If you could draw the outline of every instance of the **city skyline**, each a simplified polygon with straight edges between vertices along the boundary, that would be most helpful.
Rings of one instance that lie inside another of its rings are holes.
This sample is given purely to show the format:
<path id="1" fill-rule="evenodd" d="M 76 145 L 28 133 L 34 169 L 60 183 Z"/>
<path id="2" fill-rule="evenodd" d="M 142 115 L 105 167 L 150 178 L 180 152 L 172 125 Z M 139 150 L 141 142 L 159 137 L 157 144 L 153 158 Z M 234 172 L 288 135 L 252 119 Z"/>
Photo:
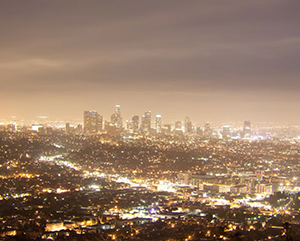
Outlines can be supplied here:
<path id="1" fill-rule="evenodd" d="M 101 129 L 105 127 L 105 123 L 109 123 L 116 127 L 121 128 L 128 129 L 128 124 L 132 128 L 138 121 L 142 126 L 143 120 L 145 120 L 146 113 L 150 113 L 150 118 L 146 118 L 147 126 L 151 126 L 152 129 L 156 129 L 156 125 L 157 117 L 159 117 L 162 124 L 168 125 L 172 125 L 176 126 L 176 121 L 177 123 L 181 122 L 182 128 L 187 129 L 191 128 L 191 123 L 196 126 L 204 126 L 209 123 L 215 125 L 223 127 L 223 125 L 228 126 L 226 125 L 242 126 L 250 120 L 242 120 L 242 119 L 234 121 L 233 120 L 225 121 L 214 121 L 208 120 L 204 121 L 200 121 L 196 119 L 191 119 L 190 116 L 184 115 L 176 119 L 166 119 L 164 113 L 159 113 L 159 114 L 155 111 L 147 110 L 140 113 L 128 113 L 117 115 L 117 120 L 115 116 L 116 116 L 117 110 L 120 111 L 121 105 L 115 105 L 116 109 L 106 116 L 103 115 L 102 112 L 96 109 L 84 110 L 80 112 L 82 114 L 76 118 L 72 119 L 68 118 L 56 118 L 52 116 L 45 116 L 41 115 L 29 118 L 20 117 L 18 116 L 11 116 L 7 118 L 0 118 L 0 125 L 13 124 L 22 124 L 28 125 L 29 122 L 33 125 L 56 123 L 60 125 L 63 123 L 67 123 L 73 125 L 79 124 L 84 125 L 85 121 L 85 117 L 86 113 L 97 114 L 101 120 L 102 125 L 103 125 Z M 251 121 L 251 122 L 255 123 L 259 126 L 293 126 L 297 127 L 299 125 L 294 125 L 286 123 L 281 123 L 277 121 L 268 122 L 264 121 Z M 153 118 L 151 118 L 151 113 L 153 113 Z M 128 116 L 125 119 L 124 116 Z"/>
<path id="2" fill-rule="evenodd" d="M 111 115 L 111 107 L 117 103 L 124 107 L 124 113 L 142 113 L 146 110 L 154 110 L 158 113 L 164 113 L 164 118 L 170 120 L 187 116 L 200 122 L 211 121 L 241 121 L 245 120 L 288 123 L 296 125 L 300 123 L 300 115 L 297 110 L 300 97 L 299 43 L 300 37 L 298 24 L 300 20 L 298 10 L 300 3 L 289 1 L 253 1 L 249 2 L 233 1 L 222 2 L 176 1 L 129 1 L 125 3 L 121 1 L 88 1 L 84 3 L 71 1 L 51 1 L 43 2 L 33 0 L 25 3 L 21 1 L 0 1 L 0 27 L 2 32 L 0 65 L 1 74 L 0 83 L 0 102 L 3 103 L 0 114 L 0 119 L 15 116 L 29 118 L 41 115 L 64 119 L 80 119 L 82 110 L 98 110 L 105 116 Z M 130 119 L 130 115 L 124 114 L 124 119 Z"/>
<path id="3" fill-rule="evenodd" d="M 264 0 L 241 1 L 237 0 L 218 1 L 180 0 L 96 0 L 47 0 L 0 0 L 0 208 L 0 241 L 23 240 L 41 241 L 78 240 L 102 241 L 233 240 L 298 240 L 300 236 L 300 58 L 300 1 Z"/>

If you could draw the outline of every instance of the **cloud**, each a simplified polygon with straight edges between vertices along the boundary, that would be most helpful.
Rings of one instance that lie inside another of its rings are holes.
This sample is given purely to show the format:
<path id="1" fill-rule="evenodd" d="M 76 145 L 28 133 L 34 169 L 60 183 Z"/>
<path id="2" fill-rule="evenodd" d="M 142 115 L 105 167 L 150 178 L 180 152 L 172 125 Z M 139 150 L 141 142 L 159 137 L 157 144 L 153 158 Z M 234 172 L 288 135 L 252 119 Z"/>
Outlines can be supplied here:
<path id="1" fill-rule="evenodd" d="M 33 94 L 55 97 L 61 101 L 66 97 L 75 99 L 77 95 L 88 96 L 92 93 L 119 99 L 119 96 L 135 99 L 143 95 L 169 96 L 160 101 L 174 101 L 175 97 L 181 99 L 197 95 L 202 100 L 211 96 L 217 102 L 223 102 L 225 97 L 231 105 L 233 99 L 241 101 L 241 96 L 252 96 L 253 92 L 261 100 L 266 100 L 265 96 L 273 100 L 282 93 L 288 93 L 292 100 L 299 95 L 300 85 L 299 78 L 300 72 L 299 68 L 300 58 L 299 3 L 275 0 L 233 1 L 151 1 L 89 1 L 85 2 L 75 1 L 31 1 L 27 3 L 16 0 L 0 2 L 0 27 L 1 31 L 0 46 L 0 79 L 2 99 L 18 95 L 24 99 Z M 81 103 L 90 103 L 87 98 Z M 51 103 L 46 97 L 42 100 Z M 287 106 L 290 100 L 283 101 Z"/>

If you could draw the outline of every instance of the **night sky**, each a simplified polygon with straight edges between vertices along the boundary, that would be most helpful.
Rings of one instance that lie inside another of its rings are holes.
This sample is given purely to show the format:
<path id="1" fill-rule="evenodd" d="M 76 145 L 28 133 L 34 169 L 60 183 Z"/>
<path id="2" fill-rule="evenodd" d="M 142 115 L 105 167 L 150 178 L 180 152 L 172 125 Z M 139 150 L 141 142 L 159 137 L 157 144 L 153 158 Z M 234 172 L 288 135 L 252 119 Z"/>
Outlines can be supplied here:
<path id="1" fill-rule="evenodd" d="M 193 122 L 217 121 L 222 122 L 246 120 L 300 124 L 300 1 L 276 0 L 227 1 L 143 0 L 109 0 L 105 1 L 87 0 L 36 0 L 0 0 L 0 119 L 12 116 L 31 118 L 40 115 L 64 119 L 82 118 L 83 110 L 96 110 L 104 115 L 104 119 L 109 119 L 114 110 L 116 104 L 120 104 L 122 116 L 128 120 L 132 114 L 142 115 L 145 110 L 151 110 L 153 114 L 161 114 L 165 123 L 175 120 L 184 120 L 184 116 L 190 116 Z"/>

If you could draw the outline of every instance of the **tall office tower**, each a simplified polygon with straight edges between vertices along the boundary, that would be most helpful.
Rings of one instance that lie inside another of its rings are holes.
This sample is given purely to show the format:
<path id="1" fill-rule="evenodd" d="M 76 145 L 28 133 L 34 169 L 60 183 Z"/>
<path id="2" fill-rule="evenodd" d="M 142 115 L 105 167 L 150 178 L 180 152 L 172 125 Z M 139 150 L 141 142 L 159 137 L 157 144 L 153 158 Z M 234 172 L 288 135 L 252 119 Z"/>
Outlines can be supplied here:
<path id="1" fill-rule="evenodd" d="M 243 133 L 243 137 L 246 138 L 252 137 L 251 136 L 251 122 L 246 120 L 247 121 L 244 121 Z"/>
<path id="2" fill-rule="evenodd" d="M 185 120 L 185 133 L 192 133 L 192 123 L 190 119 L 190 117 L 186 117 Z"/>
<path id="3" fill-rule="evenodd" d="M 103 115 L 101 114 L 99 114 L 98 119 L 98 132 L 104 131 L 103 130 Z"/>
<path id="4" fill-rule="evenodd" d="M 207 122 L 204 127 L 204 137 L 206 138 L 210 138 L 211 136 L 211 129 L 210 124 L 211 123 Z"/>
<path id="5" fill-rule="evenodd" d="M 133 121 L 131 120 L 127 120 L 126 123 L 126 128 L 129 133 L 133 133 Z"/>
<path id="6" fill-rule="evenodd" d="M 120 109 L 120 105 L 116 105 L 116 108 L 115 113 L 117 118 L 117 122 L 116 124 L 117 128 L 122 128 L 123 125 L 122 120 Z"/>
<path id="7" fill-rule="evenodd" d="M 97 111 L 84 111 L 84 133 L 88 134 L 92 134 L 97 133 L 102 130 L 102 115 L 99 115 Z"/>
<path id="8" fill-rule="evenodd" d="M 162 122 L 161 115 L 156 115 L 156 120 L 155 125 L 156 133 L 161 133 L 162 131 Z"/>
<path id="9" fill-rule="evenodd" d="M 134 133 L 137 133 L 139 129 L 139 116 L 137 115 L 133 115 L 132 118 L 132 128 Z"/>
<path id="10" fill-rule="evenodd" d="M 151 111 L 147 111 L 145 112 L 146 122 L 146 128 L 149 133 L 151 129 Z"/>
<path id="11" fill-rule="evenodd" d="M 226 126 L 223 126 L 223 130 L 222 135 L 223 139 L 227 139 L 229 136 L 230 132 L 230 128 L 227 124 Z"/>
<path id="12" fill-rule="evenodd" d="M 116 105 L 116 109 L 115 112 L 117 116 L 121 116 L 120 107 L 120 105 Z"/>
<path id="13" fill-rule="evenodd" d="M 111 117 L 111 123 L 116 126 L 116 127 L 120 129 L 120 127 L 121 129 L 123 125 L 122 120 L 120 109 L 120 105 L 116 105 L 116 109 L 114 114 Z"/>
<path id="14" fill-rule="evenodd" d="M 111 122 L 110 123 L 115 126 L 117 125 L 117 118 L 115 114 L 115 113 L 111 115 Z"/>
<path id="15" fill-rule="evenodd" d="M 175 124 L 175 130 L 181 130 L 182 128 L 182 127 L 181 123 L 182 125 L 181 121 L 176 121 Z"/>
<path id="16" fill-rule="evenodd" d="M 142 116 L 142 120 L 141 129 L 142 132 L 150 132 L 151 128 L 151 111 L 147 111 L 146 110 L 145 115 Z"/>

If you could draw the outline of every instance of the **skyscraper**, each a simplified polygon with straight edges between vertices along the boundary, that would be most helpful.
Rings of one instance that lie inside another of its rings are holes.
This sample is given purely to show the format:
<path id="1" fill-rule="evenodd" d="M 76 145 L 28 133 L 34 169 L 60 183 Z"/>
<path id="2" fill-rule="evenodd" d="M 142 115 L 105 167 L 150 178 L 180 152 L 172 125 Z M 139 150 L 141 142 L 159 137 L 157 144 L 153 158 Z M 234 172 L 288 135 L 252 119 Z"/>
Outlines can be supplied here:
<path id="1" fill-rule="evenodd" d="M 243 133 L 243 137 L 246 138 L 252 137 L 251 136 L 251 122 L 247 120 L 245 121 L 244 122 Z"/>
<path id="2" fill-rule="evenodd" d="M 97 111 L 84 111 L 84 133 L 87 134 L 94 134 L 100 132 L 102 129 L 102 122 L 103 118 L 101 114 L 100 116 Z"/>
<path id="3" fill-rule="evenodd" d="M 121 114 L 120 109 L 120 105 L 116 105 L 116 109 L 114 114 L 111 117 L 111 123 L 117 127 L 117 128 L 121 129 L 123 126 Z"/>
<path id="4" fill-rule="evenodd" d="M 161 115 L 156 115 L 156 119 L 155 126 L 156 133 L 161 133 L 162 131 L 162 122 Z"/>
<path id="5" fill-rule="evenodd" d="M 175 124 L 175 130 L 181 130 L 182 128 L 182 127 L 181 123 L 182 125 L 181 121 L 176 121 Z"/>
<path id="6" fill-rule="evenodd" d="M 103 116 L 104 115 L 100 114 L 98 116 L 98 132 L 104 131 L 103 130 Z"/>
<path id="7" fill-rule="evenodd" d="M 212 131 L 210 125 L 210 124 L 211 123 L 207 122 L 204 127 L 204 137 L 206 138 L 210 138 L 211 137 L 211 133 Z"/>
<path id="8" fill-rule="evenodd" d="M 116 109 L 115 112 L 117 116 L 121 116 L 120 107 L 120 105 L 116 105 Z"/>
<path id="9" fill-rule="evenodd" d="M 133 133 L 133 121 L 131 120 L 127 120 L 126 122 L 126 126 L 127 130 L 129 133 Z"/>
<path id="10" fill-rule="evenodd" d="M 145 115 L 142 116 L 142 120 L 141 129 L 142 132 L 150 132 L 151 128 L 151 111 L 147 111 L 146 110 Z"/>
<path id="11" fill-rule="evenodd" d="M 192 133 L 192 123 L 190 119 L 190 117 L 186 117 L 185 120 L 185 133 Z"/>
<path id="12" fill-rule="evenodd" d="M 230 128 L 227 124 L 226 126 L 223 126 L 223 128 L 222 135 L 223 139 L 227 139 L 230 133 Z"/>
<path id="13" fill-rule="evenodd" d="M 132 128 L 134 133 L 137 133 L 139 129 L 139 116 L 137 115 L 133 115 L 132 118 Z"/>

